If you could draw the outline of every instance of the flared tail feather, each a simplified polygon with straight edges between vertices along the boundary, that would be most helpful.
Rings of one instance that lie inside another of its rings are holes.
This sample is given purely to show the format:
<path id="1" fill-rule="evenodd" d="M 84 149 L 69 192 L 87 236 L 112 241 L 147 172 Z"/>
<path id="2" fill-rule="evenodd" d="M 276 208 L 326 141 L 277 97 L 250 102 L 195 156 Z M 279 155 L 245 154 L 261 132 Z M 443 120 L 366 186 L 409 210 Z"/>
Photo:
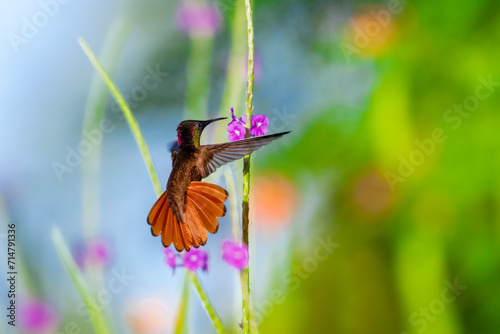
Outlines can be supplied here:
<path id="1" fill-rule="evenodd" d="M 147 221 L 151 228 L 152 236 L 160 236 L 164 247 L 169 247 L 172 243 L 178 252 L 184 250 L 189 251 L 191 247 L 197 248 L 207 243 L 207 231 L 213 234 L 217 232 L 219 225 L 218 218 L 223 217 L 226 212 L 226 206 L 222 203 L 228 199 L 228 192 L 221 187 L 210 183 L 198 181 L 194 181 L 188 186 L 186 200 L 186 223 L 179 223 L 175 217 L 171 209 L 165 192 L 161 195 L 153 206 L 148 216 Z"/>

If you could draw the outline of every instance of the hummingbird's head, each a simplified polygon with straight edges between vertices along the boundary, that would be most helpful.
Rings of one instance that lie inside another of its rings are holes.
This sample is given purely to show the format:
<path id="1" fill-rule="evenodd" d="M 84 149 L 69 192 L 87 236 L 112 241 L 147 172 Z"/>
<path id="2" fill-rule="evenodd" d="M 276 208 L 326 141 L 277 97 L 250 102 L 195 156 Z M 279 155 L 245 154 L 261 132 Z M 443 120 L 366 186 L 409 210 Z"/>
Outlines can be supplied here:
<path id="1" fill-rule="evenodd" d="M 177 134 L 179 146 L 182 144 L 191 144 L 197 147 L 200 145 L 200 140 L 201 134 L 204 128 L 209 124 L 215 121 L 226 119 L 226 117 L 221 117 L 223 118 L 219 118 L 203 121 L 191 120 L 187 120 L 183 121 L 178 125 L 177 130 Z"/>

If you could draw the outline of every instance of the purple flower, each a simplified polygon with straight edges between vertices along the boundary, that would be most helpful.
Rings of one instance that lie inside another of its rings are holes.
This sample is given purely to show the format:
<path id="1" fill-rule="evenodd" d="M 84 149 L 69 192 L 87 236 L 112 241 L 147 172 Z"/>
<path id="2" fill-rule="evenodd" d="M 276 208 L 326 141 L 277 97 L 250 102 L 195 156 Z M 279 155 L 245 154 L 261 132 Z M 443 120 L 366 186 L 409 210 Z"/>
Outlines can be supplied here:
<path id="1" fill-rule="evenodd" d="M 232 122 L 230 123 L 229 123 L 227 128 L 228 134 L 228 139 L 229 141 L 233 141 L 240 140 L 245 138 L 245 134 L 247 130 L 245 126 L 238 122 Z"/>
<path id="2" fill-rule="evenodd" d="M 241 270 L 247 267 L 249 258 L 248 247 L 247 245 L 243 244 L 241 246 L 234 242 L 229 240 L 225 240 L 222 245 L 222 257 L 228 264 L 237 269 Z"/>
<path id="3" fill-rule="evenodd" d="M 245 126 L 245 117 L 243 116 L 240 118 L 236 118 L 234 114 L 234 110 L 235 109 L 231 108 L 231 114 L 232 120 L 228 125 L 227 129 L 228 133 L 228 140 L 230 141 L 234 141 L 244 139 L 247 130 Z"/>
<path id="4" fill-rule="evenodd" d="M 267 134 L 268 130 L 269 121 L 268 117 L 264 115 L 257 114 L 252 116 L 250 133 L 252 137 L 262 136 Z"/>
<path id="5" fill-rule="evenodd" d="M 103 239 L 96 238 L 90 241 L 88 247 L 89 256 L 91 261 L 96 264 L 100 265 L 104 265 L 110 262 L 112 255 L 112 251 L 111 246 L 108 242 Z"/>
<path id="6" fill-rule="evenodd" d="M 196 272 L 196 270 L 201 269 L 208 272 L 208 252 L 198 249 L 194 248 L 187 252 L 181 253 L 181 257 L 183 262 L 183 266 L 187 269 L 193 272 Z"/>
<path id="7" fill-rule="evenodd" d="M 236 122 L 244 126 L 246 125 L 246 116 L 243 116 L 239 118 L 235 117 L 234 112 L 234 108 L 232 107 L 230 108 L 231 112 L 232 122 L 230 123 Z"/>
<path id="8" fill-rule="evenodd" d="M 248 130 L 245 125 L 246 123 L 245 116 L 238 118 L 235 117 L 233 108 L 231 108 L 231 113 L 232 121 L 229 123 L 227 128 L 229 141 L 234 141 L 244 139 L 246 134 Z M 261 136 L 267 134 L 268 130 L 269 121 L 268 117 L 264 115 L 257 114 L 252 116 L 251 122 L 250 135 L 253 137 Z"/>
<path id="9" fill-rule="evenodd" d="M 56 311 L 48 304 L 40 300 L 32 299 L 28 299 L 20 301 L 19 312 L 19 322 L 20 326 L 25 332 L 34 333 L 53 333 L 57 330 L 58 324 L 58 317 Z"/>
<path id="10" fill-rule="evenodd" d="M 165 258 L 165 264 L 173 269 L 175 269 L 176 265 L 176 261 L 177 257 L 176 253 L 169 248 L 165 248 L 163 251 L 166 257 Z"/>
<path id="11" fill-rule="evenodd" d="M 214 35 L 219 29 L 221 25 L 221 15 L 217 6 L 211 3 L 191 1 L 182 1 L 176 12 L 176 22 L 179 30 L 191 36 L 198 36 L 209 37 Z"/>
<path id="12" fill-rule="evenodd" d="M 80 268 L 83 268 L 88 265 L 99 266 L 104 266 L 108 265 L 111 261 L 112 257 L 112 248 L 109 242 L 102 238 L 96 237 L 95 238 L 88 240 L 82 245 L 78 246 L 74 252 L 74 257 L 75 261 Z"/>

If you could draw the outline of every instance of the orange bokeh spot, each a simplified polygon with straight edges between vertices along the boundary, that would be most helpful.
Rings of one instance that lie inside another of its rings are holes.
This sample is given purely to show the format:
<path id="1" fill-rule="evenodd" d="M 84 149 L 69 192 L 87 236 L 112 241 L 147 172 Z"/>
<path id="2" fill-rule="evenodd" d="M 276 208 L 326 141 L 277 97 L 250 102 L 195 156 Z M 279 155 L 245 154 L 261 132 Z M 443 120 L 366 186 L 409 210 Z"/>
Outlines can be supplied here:
<path id="1" fill-rule="evenodd" d="M 133 333 L 144 334 L 163 333 L 172 330 L 172 319 L 173 321 L 172 313 L 164 301 L 154 298 L 149 298 L 131 303 L 127 309 L 126 314 L 128 321 Z"/>
<path id="2" fill-rule="evenodd" d="M 251 189 L 250 198 L 251 196 L 251 221 L 256 223 L 259 228 L 265 231 L 273 230 L 277 228 L 281 228 L 288 224 L 295 212 L 298 203 L 298 194 L 294 184 L 287 179 L 280 175 L 270 175 L 257 177 Z"/>
<path id="3" fill-rule="evenodd" d="M 371 7 L 361 13 L 354 16 L 347 28 L 344 47 L 349 51 L 344 51 L 360 56 L 376 56 L 381 54 L 387 50 L 391 45 L 396 36 L 397 29 L 395 22 L 396 17 L 387 8 L 381 7 Z"/>

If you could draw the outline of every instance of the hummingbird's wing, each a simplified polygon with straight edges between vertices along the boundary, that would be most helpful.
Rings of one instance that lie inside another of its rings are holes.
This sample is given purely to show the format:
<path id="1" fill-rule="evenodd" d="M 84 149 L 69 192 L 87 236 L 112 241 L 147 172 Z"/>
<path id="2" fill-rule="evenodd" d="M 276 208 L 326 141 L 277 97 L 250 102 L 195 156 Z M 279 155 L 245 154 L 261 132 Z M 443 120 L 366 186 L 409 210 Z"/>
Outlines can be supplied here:
<path id="1" fill-rule="evenodd" d="M 245 139 L 221 144 L 203 145 L 198 147 L 197 158 L 196 165 L 203 179 L 212 173 L 218 168 L 227 163 L 240 159 L 256 150 L 281 137 L 290 131 L 269 135 Z"/>

